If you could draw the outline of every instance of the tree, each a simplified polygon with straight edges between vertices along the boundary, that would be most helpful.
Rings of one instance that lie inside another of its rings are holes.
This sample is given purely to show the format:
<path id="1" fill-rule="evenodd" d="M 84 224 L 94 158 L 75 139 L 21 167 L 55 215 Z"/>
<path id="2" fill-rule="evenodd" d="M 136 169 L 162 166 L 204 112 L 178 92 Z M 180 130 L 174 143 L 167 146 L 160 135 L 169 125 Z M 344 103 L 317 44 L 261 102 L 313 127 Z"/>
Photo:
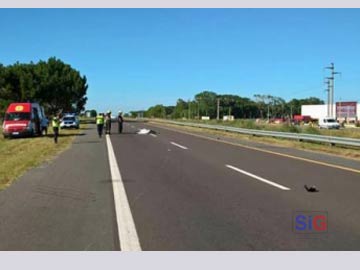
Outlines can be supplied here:
<path id="1" fill-rule="evenodd" d="M 37 66 L 36 74 L 40 80 L 37 93 L 35 97 L 43 103 L 46 109 L 53 113 L 54 113 L 60 110 L 69 111 L 74 111 L 79 112 L 83 110 L 87 100 L 86 93 L 88 88 L 86 76 L 81 76 L 79 72 L 70 66 L 55 58 L 51 58 L 46 62 L 40 61 Z"/>
<path id="2" fill-rule="evenodd" d="M 269 95 L 255 94 L 254 97 L 255 97 L 255 101 L 257 105 L 260 117 L 263 118 L 264 118 L 265 115 L 267 115 L 267 113 L 265 114 L 266 111 L 269 110 L 270 101 L 270 97 Z"/>
<path id="3" fill-rule="evenodd" d="M 300 99 L 293 99 L 288 102 L 287 105 L 289 113 L 289 115 L 297 115 L 301 114 L 301 106 L 304 105 L 320 105 L 325 104 L 324 101 L 318 98 L 314 97 L 308 97 L 310 98 Z"/>
<path id="4" fill-rule="evenodd" d="M 52 114 L 61 111 L 70 111 L 79 112 L 83 110 L 87 100 L 86 93 L 88 88 L 86 76 L 81 76 L 80 72 L 74 69 L 60 60 L 54 57 L 47 60 L 49 61 L 40 61 L 37 63 L 22 64 L 17 62 L 13 65 L 6 66 L 0 65 L 0 105 L 2 110 L 8 104 L 12 102 L 40 102 L 44 107 L 46 112 Z"/>
<path id="5" fill-rule="evenodd" d="M 197 101 L 199 108 L 198 108 L 200 116 L 204 114 L 206 116 L 210 116 L 211 118 L 215 118 L 217 109 L 216 108 L 216 103 L 217 95 L 215 92 L 207 91 L 203 91 L 195 96 L 195 100 Z"/>
<path id="6" fill-rule="evenodd" d="M 164 107 L 165 111 L 166 118 L 172 118 L 172 116 L 174 113 L 175 106 L 166 106 Z"/>
<path id="7" fill-rule="evenodd" d="M 90 111 L 90 117 L 96 117 L 97 115 L 97 111 L 93 109 L 93 110 Z"/>
<path id="8" fill-rule="evenodd" d="M 160 104 L 149 108 L 145 113 L 145 117 L 165 118 L 166 116 L 166 112 L 165 107 L 161 104 Z"/>
<path id="9" fill-rule="evenodd" d="M 188 106 L 187 102 L 181 99 L 178 99 L 172 115 L 175 119 L 181 118 L 185 116 L 187 112 Z"/>
<path id="10" fill-rule="evenodd" d="M 220 98 L 220 103 L 222 108 L 224 108 L 223 113 L 223 115 L 232 115 L 234 109 L 236 110 L 235 106 L 238 100 L 239 102 L 240 98 L 240 97 L 236 95 L 231 95 L 227 94 L 225 95 L 219 95 L 218 98 Z"/>

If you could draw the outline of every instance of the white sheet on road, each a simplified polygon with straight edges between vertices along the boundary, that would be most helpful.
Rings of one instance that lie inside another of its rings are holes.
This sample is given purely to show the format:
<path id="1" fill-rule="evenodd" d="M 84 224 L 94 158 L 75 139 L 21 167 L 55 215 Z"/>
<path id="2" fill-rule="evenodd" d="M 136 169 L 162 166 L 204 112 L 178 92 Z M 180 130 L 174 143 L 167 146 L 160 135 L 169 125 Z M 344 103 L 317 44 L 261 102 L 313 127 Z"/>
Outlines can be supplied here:
<path id="1" fill-rule="evenodd" d="M 143 128 L 145 129 L 141 129 L 136 133 L 142 135 L 147 135 L 151 133 L 151 130 L 147 129 Z"/>

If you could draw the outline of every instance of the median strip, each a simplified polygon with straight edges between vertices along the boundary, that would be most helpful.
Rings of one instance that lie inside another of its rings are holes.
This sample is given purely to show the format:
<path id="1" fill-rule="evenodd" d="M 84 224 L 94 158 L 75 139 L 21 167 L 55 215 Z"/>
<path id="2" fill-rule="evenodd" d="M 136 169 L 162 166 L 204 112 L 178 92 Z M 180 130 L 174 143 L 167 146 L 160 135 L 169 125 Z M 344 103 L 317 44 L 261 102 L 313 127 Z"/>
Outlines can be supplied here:
<path id="1" fill-rule="evenodd" d="M 258 180 L 265 183 L 273 186 L 278 188 L 282 190 L 290 190 L 290 188 L 286 187 L 276 183 L 263 178 L 255 175 L 251 173 L 245 171 L 231 165 L 226 165 L 226 167 L 233 170 L 241 173 L 248 176 Z"/>

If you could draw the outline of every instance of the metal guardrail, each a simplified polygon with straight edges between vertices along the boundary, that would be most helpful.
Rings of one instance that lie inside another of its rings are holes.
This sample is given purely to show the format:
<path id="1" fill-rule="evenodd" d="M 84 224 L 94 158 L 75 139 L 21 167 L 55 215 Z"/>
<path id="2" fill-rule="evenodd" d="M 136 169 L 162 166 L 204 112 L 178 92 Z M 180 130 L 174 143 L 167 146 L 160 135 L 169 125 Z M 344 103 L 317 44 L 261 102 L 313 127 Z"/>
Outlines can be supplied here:
<path id="1" fill-rule="evenodd" d="M 302 133 L 281 132 L 275 131 L 271 131 L 250 129 L 231 127 L 224 126 L 218 125 L 213 125 L 192 123 L 173 121 L 167 120 L 169 121 L 158 120 L 154 120 L 156 121 L 178 125 L 194 127 L 225 131 L 229 132 L 233 132 L 252 135 L 257 136 L 264 136 L 280 138 L 292 139 L 300 141 L 311 141 L 331 144 L 332 145 L 344 145 L 356 147 L 360 147 L 360 139 L 349 138 L 343 137 L 329 136 L 317 135 Z"/>

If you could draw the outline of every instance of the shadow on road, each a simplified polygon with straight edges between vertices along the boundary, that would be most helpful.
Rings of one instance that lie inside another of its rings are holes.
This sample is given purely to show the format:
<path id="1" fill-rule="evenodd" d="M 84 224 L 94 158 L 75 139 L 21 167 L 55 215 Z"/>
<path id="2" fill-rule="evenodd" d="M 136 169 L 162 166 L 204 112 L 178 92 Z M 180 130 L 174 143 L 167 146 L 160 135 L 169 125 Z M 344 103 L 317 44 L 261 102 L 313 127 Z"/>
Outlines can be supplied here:
<path id="1" fill-rule="evenodd" d="M 64 137 L 79 136 L 83 136 L 87 134 L 85 133 L 68 133 L 64 134 L 60 133 L 59 136 L 60 137 Z M 45 137 L 53 138 L 54 136 L 55 135 L 52 134 L 44 136 Z"/>
<path id="2" fill-rule="evenodd" d="M 135 135 L 138 133 L 136 132 L 123 132 L 121 133 L 113 133 L 110 135 L 120 135 L 118 136 L 125 135 L 129 135 L 130 134 Z"/>

